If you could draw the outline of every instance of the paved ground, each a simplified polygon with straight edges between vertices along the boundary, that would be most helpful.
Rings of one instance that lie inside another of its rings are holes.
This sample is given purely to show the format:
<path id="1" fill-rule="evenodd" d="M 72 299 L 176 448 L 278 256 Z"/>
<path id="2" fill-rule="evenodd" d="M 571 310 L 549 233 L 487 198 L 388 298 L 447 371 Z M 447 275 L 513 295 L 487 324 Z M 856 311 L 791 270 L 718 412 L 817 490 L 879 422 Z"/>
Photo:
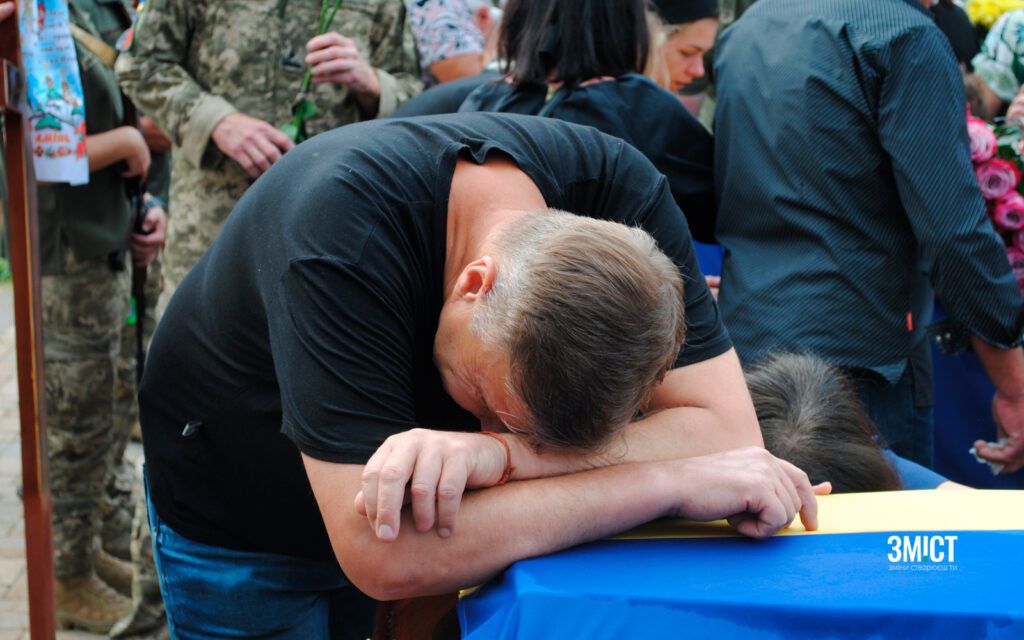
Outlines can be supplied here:
<path id="1" fill-rule="evenodd" d="M 21 483 L 21 471 L 15 347 L 14 333 L 11 317 L 11 291 L 9 283 L 0 286 L 0 640 L 28 640 L 28 605 L 22 504 L 15 491 Z M 63 632 L 58 634 L 60 640 L 80 640 L 101 638 L 92 634 Z"/>

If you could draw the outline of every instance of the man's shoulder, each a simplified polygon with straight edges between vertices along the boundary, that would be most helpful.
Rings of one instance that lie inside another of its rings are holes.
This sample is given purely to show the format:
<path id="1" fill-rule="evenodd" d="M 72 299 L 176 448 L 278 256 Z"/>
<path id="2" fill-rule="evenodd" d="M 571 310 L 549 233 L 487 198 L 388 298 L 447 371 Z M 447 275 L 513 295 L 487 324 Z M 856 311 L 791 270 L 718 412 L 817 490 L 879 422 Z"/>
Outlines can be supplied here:
<path id="1" fill-rule="evenodd" d="M 924 28 L 937 29 L 930 13 L 916 0 L 873 0 L 869 2 L 857 0 L 759 0 L 735 23 L 734 28 L 746 24 L 748 35 L 756 32 L 768 37 L 771 33 L 763 29 L 764 22 L 771 20 L 790 23 L 793 28 L 799 30 L 815 25 L 831 24 L 850 31 L 855 45 L 857 40 L 880 43 L 897 38 L 909 31 Z M 796 22 L 785 20 L 797 16 L 802 19 Z"/>

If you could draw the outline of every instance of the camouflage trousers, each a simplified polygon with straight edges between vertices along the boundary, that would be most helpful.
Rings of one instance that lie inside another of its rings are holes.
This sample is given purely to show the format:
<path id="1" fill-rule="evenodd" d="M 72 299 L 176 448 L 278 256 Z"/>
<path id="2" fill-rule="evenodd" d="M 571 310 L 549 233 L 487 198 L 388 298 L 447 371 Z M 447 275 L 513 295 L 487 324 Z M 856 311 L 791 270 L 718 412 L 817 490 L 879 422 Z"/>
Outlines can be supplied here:
<path id="1" fill-rule="evenodd" d="M 186 161 L 175 156 L 170 197 L 170 209 L 173 213 L 168 220 L 167 240 L 164 255 L 164 287 L 157 311 L 157 318 L 161 317 L 171 296 L 187 274 L 218 236 L 234 206 L 252 182 L 251 178 L 232 160 L 222 157 L 212 170 L 199 171 L 195 169 L 181 170 L 180 165 Z"/>
<path id="2" fill-rule="evenodd" d="M 115 469 L 122 465 L 127 434 L 119 417 L 115 396 L 119 382 L 118 359 L 121 351 L 122 329 L 129 310 L 130 283 L 128 271 L 113 272 L 106 259 L 79 260 L 68 247 L 62 254 L 62 274 L 42 278 L 43 340 L 49 478 L 52 495 L 53 531 L 56 576 L 62 579 L 85 575 L 91 571 L 91 560 L 100 525 L 107 485 L 117 484 Z M 119 470 L 122 482 L 131 477 L 131 471 Z"/>

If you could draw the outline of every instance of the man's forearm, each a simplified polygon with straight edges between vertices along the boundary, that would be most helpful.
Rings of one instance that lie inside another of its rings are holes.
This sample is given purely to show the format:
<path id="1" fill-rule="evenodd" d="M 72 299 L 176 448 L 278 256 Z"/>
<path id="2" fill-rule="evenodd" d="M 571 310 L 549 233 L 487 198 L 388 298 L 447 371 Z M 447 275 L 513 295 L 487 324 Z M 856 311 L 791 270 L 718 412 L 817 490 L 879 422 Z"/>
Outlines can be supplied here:
<path id="1" fill-rule="evenodd" d="M 756 426 L 756 417 L 753 421 L 742 415 L 721 416 L 708 409 L 691 407 L 678 407 L 664 410 L 630 425 L 601 452 L 587 456 L 572 454 L 534 452 L 522 438 L 509 438 L 515 470 L 512 475 L 513 480 L 548 477 L 612 465 L 684 458 L 708 454 L 746 446 L 764 446 L 760 431 Z"/>
<path id="2" fill-rule="evenodd" d="M 672 461 L 615 465 L 576 474 L 514 483 L 466 494 L 458 513 L 458 522 L 446 538 L 427 524 L 419 531 L 401 501 L 385 506 L 378 503 L 374 518 L 362 517 L 352 505 L 363 475 L 363 466 L 328 463 L 303 455 L 303 461 L 339 564 L 353 584 L 372 597 L 384 600 L 438 594 L 481 583 L 515 561 L 614 534 L 664 515 L 704 521 L 727 517 L 745 536 L 768 537 L 792 521 L 798 512 L 808 531 L 817 528 L 816 501 L 806 473 L 758 448 L 750 447 L 720 454 Z M 381 535 L 384 529 L 394 529 L 383 539 Z"/>
<path id="3" fill-rule="evenodd" d="M 1021 347 L 1006 349 L 995 347 L 976 337 L 972 337 L 972 345 L 988 376 L 995 387 L 998 393 L 1008 398 L 1014 398 L 1024 395 L 1024 352 Z"/>
<path id="4" fill-rule="evenodd" d="M 305 457 L 306 466 L 342 569 L 358 588 L 378 599 L 393 599 L 445 593 L 481 583 L 516 560 L 562 549 L 579 543 L 613 534 L 663 515 L 667 510 L 666 492 L 653 487 L 664 484 L 663 472 L 654 465 L 616 466 L 574 475 L 514 483 L 465 495 L 459 512 L 458 523 L 450 537 L 442 538 L 433 530 L 423 533 L 416 531 L 408 510 L 403 514 L 400 533 L 394 542 L 380 542 L 364 518 L 357 515 L 352 507 L 353 487 L 330 473 L 333 465 Z"/>

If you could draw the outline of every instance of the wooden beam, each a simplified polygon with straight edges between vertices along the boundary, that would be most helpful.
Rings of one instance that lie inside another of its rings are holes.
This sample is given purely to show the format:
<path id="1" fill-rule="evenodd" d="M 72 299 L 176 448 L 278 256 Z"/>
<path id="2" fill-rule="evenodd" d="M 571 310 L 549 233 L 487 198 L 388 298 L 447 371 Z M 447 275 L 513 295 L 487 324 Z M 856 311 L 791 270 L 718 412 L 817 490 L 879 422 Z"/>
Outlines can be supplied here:
<path id="1" fill-rule="evenodd" d="M 42 348 L 42 333 L 35 181 L 30 158 L 24 83 L 18 73 L 21 57 L 16 15 L 0 23 L 0 60 L 4 66 L 0 102 L 4 111 L 6 142 L 5 154 L 9 196 L 8 229 L 13 283 L 22 462 L 23 499 L 29 602 L 30 633 L 33 640 L 50 640 L 55 638 L 54 579 L 51 520 L 51 497 L 48 483 Z"/>

